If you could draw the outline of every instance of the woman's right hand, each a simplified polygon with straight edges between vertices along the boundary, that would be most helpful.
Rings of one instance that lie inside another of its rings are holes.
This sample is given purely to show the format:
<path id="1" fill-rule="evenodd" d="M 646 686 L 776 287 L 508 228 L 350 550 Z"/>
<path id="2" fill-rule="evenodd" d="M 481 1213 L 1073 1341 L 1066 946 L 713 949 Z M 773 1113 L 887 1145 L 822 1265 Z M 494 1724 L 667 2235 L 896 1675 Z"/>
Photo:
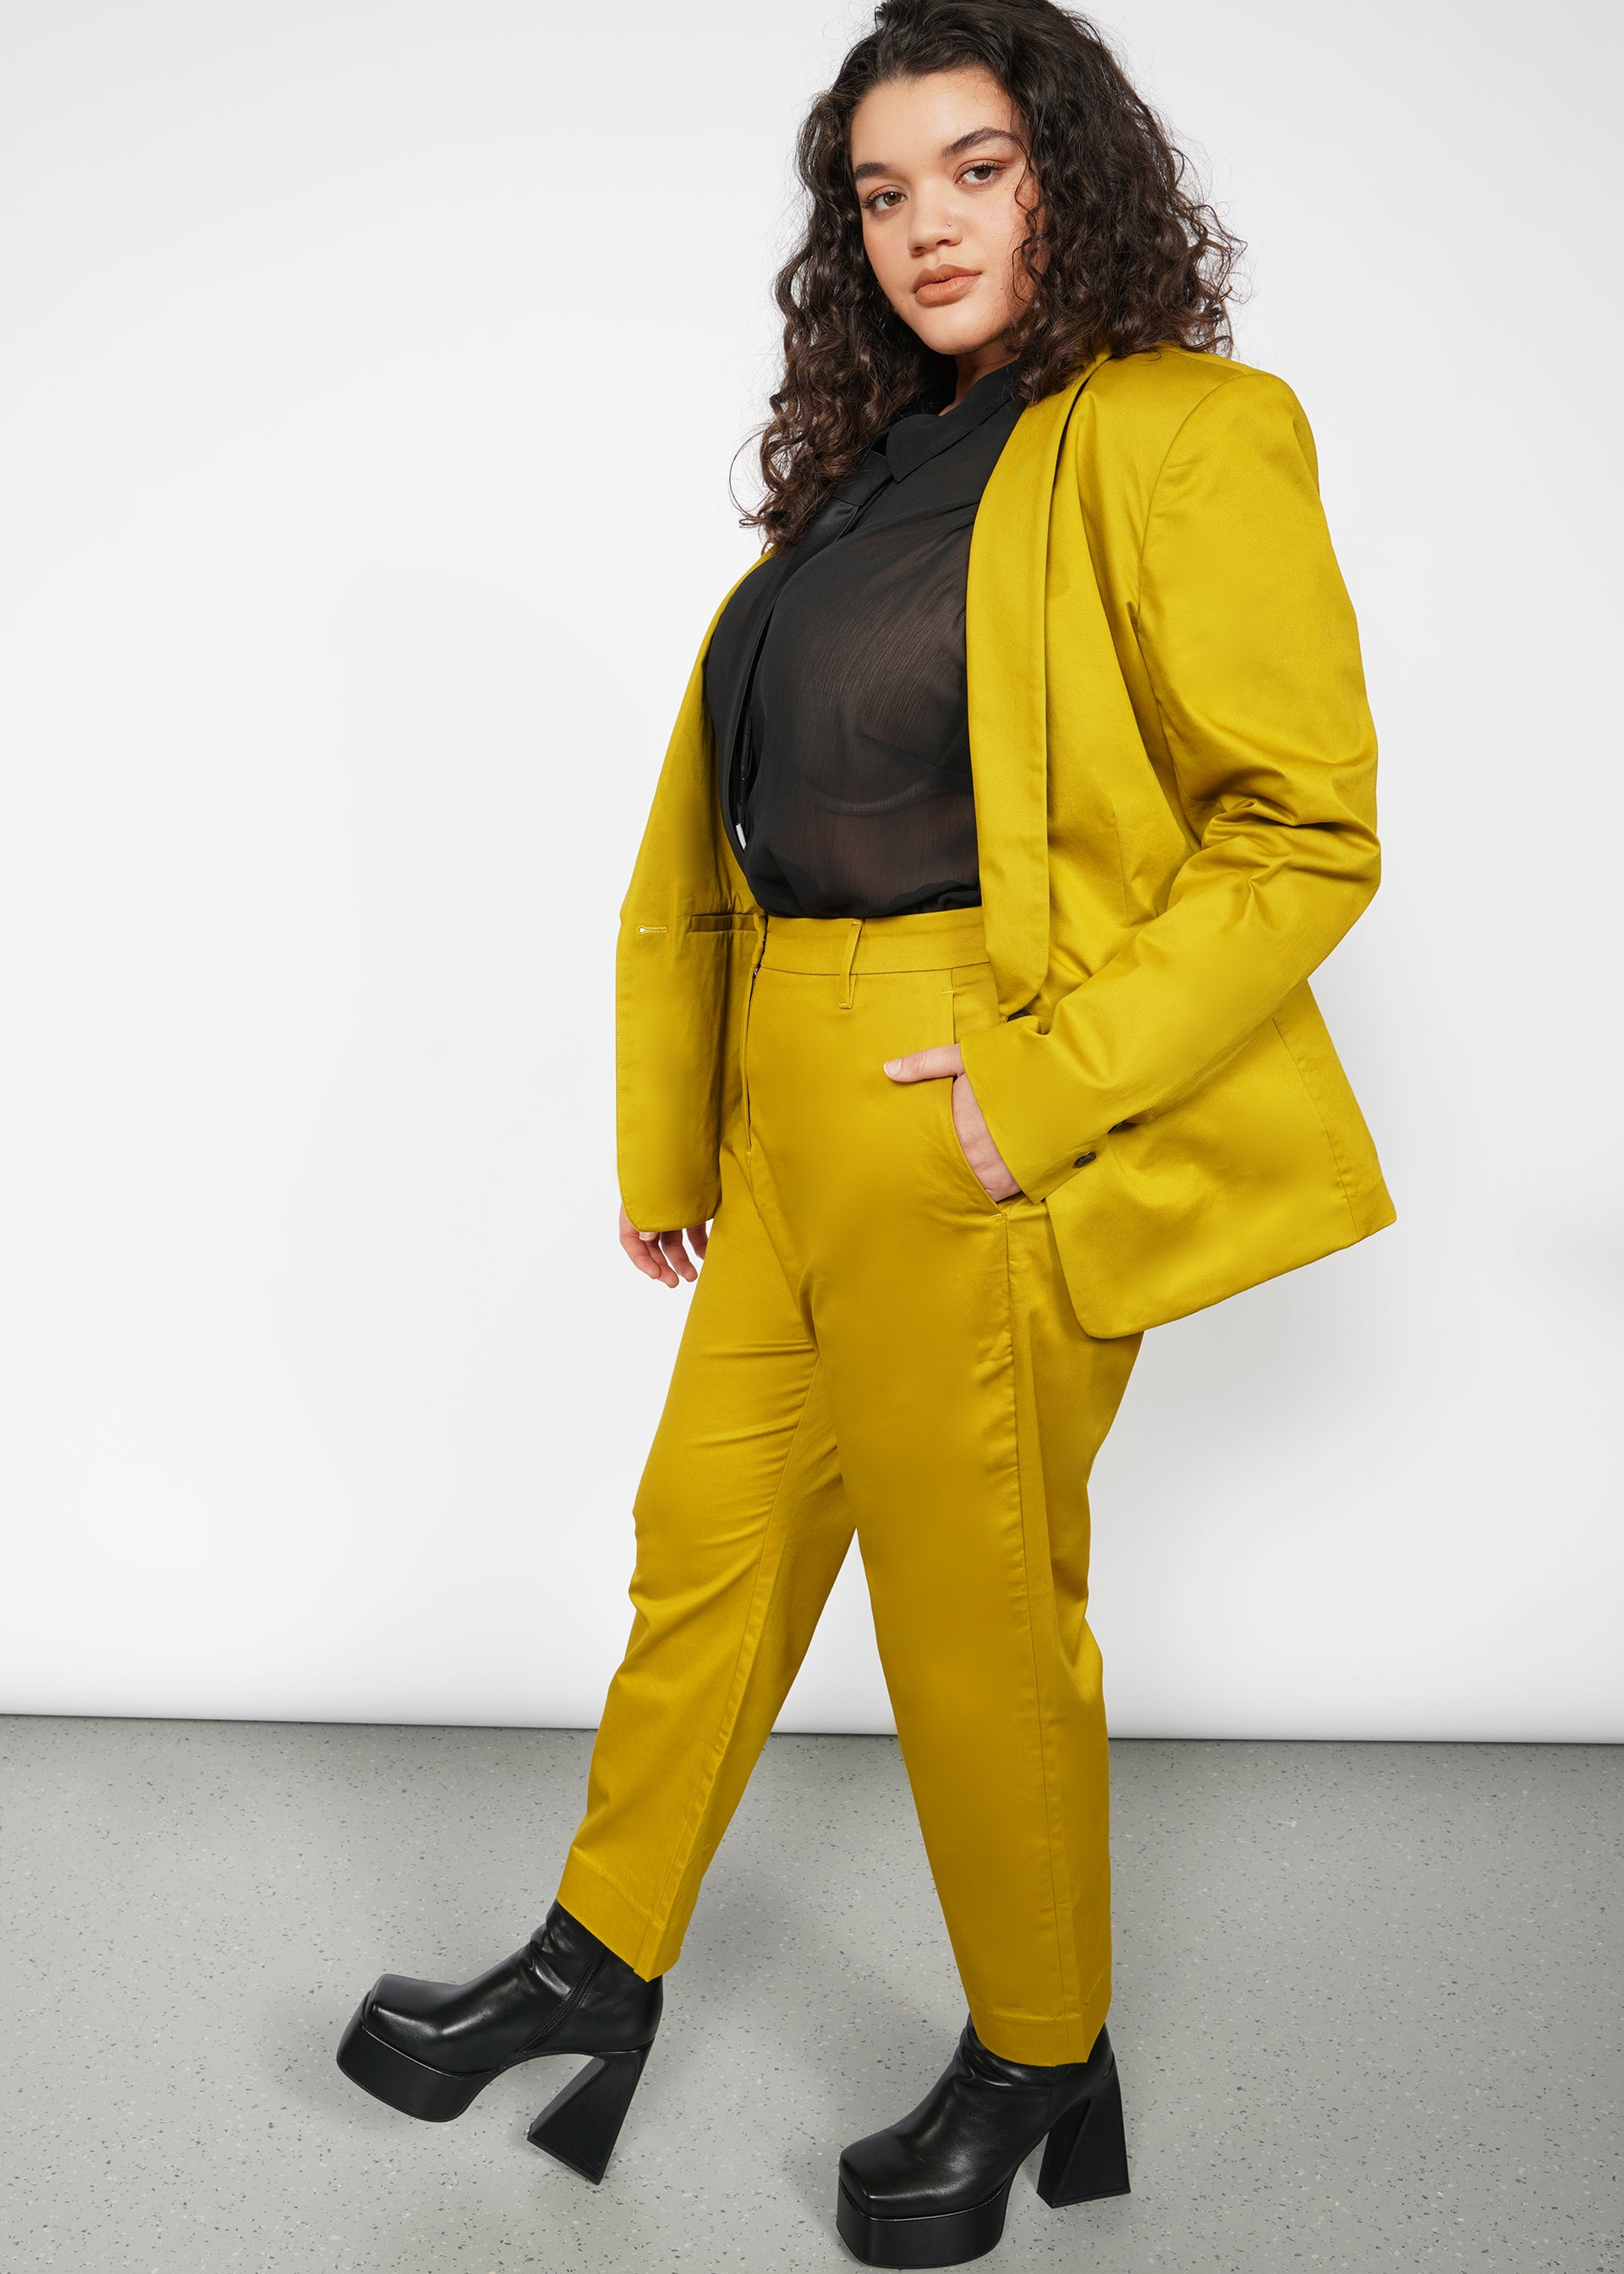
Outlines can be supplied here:
<path id="1" fill-rule="evenodd" d="M 696 1279 L 695 1263 L 703 1260 L 708 1242 L 706 1225 L 703 1221 L 679 1230 L 644 1233 L 633 1226 L 622 1205 L 619 1212 L 619 1241 L 625 1252 L 642 1274 L 674 1288 L 681 1278 L 691 1282 Z M 684 1232 L 694 1254 L 692 1261 L 684 1244 Z"/>

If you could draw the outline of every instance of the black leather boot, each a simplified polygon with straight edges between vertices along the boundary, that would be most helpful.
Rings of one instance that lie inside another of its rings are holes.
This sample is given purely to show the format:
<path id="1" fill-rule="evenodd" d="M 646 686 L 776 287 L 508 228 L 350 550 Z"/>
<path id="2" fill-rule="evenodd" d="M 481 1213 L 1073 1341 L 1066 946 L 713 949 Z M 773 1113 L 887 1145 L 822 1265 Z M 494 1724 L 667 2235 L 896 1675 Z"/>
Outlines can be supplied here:
<path id="1" fill-rule="evenodd" d="M 344 2033 L 336 2058 L 342 2073 L 368 2092 L 402 2112 L 431 2121 L 447 2121 L 462 2113 L 481 2090 L 506 2069 L 542 2055 L 585 2053 L 597 2057 L 558 2093 L 529 2129 L 529 2139 L 596 2183 L 601 2180 L 658 2029 L 663 2001 L 661 1978 L 645 1981 L 556 1902 L 524 1948 L 475 1979 L 460 1986 L 385 1974 L 363 2000 Z"/>
<path id="2" fill-rule="evenodd" d="M 952 2059 L 925 2099 L 902 2120 L 846 2148 L 840 2161 L 837 2227 L 853 2254 L 865 2264 L 912 2270 L 959 2264 L 992 2250 L 1002 2234 L 1011 2183 L 1025 2156 L 1047 2135 L 1037 2192 L 1052 2208 L 1129 2192 L 1120 2089 L 1108 2033 L 1101 2028 L 1087 2061 L 1049 2066 L 1020 2065 L 989 2052 L 967 2020 Z"/>

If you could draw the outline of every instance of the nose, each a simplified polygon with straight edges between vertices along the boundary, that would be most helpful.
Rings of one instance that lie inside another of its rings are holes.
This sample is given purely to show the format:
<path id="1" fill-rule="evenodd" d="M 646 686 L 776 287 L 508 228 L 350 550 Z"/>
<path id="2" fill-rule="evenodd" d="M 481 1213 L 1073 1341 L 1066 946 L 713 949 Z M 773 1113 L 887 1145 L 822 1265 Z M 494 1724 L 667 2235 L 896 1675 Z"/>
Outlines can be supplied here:
<path id="1" fill-rule="evenodd" d="M 918 258 L 932 252 L 944 245 L 958 245 L 962 232 L 953 207 L 951 192 L 944 187 L 938 189 L 923 188 L 917 194 L 911 212 L 910 250 Z"/>

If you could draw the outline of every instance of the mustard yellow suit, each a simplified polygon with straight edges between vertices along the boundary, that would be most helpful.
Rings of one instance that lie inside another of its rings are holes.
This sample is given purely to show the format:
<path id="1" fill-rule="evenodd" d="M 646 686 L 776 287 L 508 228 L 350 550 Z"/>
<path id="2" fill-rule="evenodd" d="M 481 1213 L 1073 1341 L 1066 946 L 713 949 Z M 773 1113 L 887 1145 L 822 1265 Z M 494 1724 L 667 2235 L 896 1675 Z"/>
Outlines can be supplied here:
<path id="1" fill-rule="evenodd" d="M 906 1764 L 973 2020 L 992 2050 L 1027 2062 L 1084 2058 L 1110 1999 L 1106 1748 L 1098 1653 L 1086 1623 L 1087 1470 L 1118 1404 L 1142 1332 L 1358 1239 L 1394 1220 L 1373 1145 L 1306 982 L 1376 890 L 1375 751 L 1354 618 L 1326 528 L 1308 421 L 1281 380 L 1229 359 L 1171 349 L 1094 364 L 1019 416 L 974 521 L 966 594 L 966 659 L 982 907 L 865 922 L 768 917 L 749 893 L 719 814 L 700 646 L 621 914 L 617 964 L 617 1126 L 621 1198 L 643 1231 L 715 1219 L 660 1427 L 638 1494 L 633 1635 L 607 1700 L 560 1900 L 646 1976 L 674 1960 L 702 1878 L 795 1671 L 855 1527 Z M 892 1084 L 882 1058 L 951 1040 L 1019 1193 L 992 1201 L 958 1148 L 946 1082 Z"/>

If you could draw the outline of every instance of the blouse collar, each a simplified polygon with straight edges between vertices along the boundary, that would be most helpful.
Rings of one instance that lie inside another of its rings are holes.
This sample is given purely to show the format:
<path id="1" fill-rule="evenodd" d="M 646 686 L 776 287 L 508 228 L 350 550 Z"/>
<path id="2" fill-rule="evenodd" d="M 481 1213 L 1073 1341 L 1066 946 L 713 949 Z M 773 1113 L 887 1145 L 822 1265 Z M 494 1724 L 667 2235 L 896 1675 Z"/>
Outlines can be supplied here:
<path id="1" fill-rule="evenodd" d="M 1010 400 L 1009 379 L 1014 365 L 1009 363 L 982 375 L 959 404 L 943 412 L 924 411 L 904 414 L 885 429 L 882 445 L 892 479 L 899 481 L 945 449 L 962 440 Z"/>

